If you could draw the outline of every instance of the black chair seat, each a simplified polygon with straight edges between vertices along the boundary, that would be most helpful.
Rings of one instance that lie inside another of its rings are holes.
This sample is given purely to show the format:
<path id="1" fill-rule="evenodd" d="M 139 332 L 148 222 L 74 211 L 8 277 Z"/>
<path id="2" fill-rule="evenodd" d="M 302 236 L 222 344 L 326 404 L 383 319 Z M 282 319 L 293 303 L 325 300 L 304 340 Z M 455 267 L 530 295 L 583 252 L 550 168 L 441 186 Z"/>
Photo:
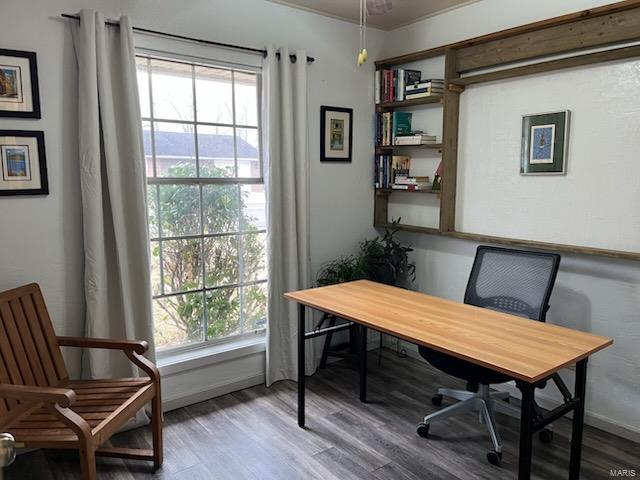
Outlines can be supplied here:
<path id="1" fill-rule="evenodd" d="M 511 377 L 489 369 L 443 353 L 429 348 L 420 346 L 419 351 L 420 355 L 432 365 L 439 370 L 460 379 L 464 380 L 473 385 L 482 384 L 496 384 L 505 383 L 514 379 Z"/>

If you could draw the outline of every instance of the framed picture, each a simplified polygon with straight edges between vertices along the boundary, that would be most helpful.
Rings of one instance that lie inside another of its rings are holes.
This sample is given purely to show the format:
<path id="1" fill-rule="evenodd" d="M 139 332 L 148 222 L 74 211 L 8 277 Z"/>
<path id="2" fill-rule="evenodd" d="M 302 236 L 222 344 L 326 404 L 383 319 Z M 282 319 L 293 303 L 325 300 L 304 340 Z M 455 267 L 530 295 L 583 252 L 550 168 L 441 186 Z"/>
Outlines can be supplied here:
<path id="1" fill-rule="evenodd" d="M 41 119 L 36 55 L 36 52 L 28 52 L 0 49 L 0 117 L 27 118 Z"/>
<path id="2" fill-rule="evenodd" d="M 569 127 L 570 111 L 557 112 L 523 116 L 522 129 L 521 174 L 526 175 L 565 174 Z"/>
<path id="3" fill-rule="evenodd" d="M 24 131 L 0 130 L 0 196 L 29 195 L 44 195 L 49 194 L 44 141 L 44 131 Z"/>
<path id="4" fill-rule="evenodd" d="M 321 106 L 321 128 L 320 151 L 320 160 L 323 162 L 352 162 L 353 109 L 337 107 Z"/>

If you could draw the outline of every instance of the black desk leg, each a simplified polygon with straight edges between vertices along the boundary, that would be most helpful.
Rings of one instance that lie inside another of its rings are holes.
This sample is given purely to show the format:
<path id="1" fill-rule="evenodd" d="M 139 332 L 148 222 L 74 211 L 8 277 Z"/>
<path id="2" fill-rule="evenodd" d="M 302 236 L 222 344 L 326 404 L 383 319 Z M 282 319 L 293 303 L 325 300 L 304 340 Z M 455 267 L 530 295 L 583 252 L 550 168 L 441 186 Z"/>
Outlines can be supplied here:
<path id="1" fill-rule="evenodd" d="M 360 402 L 366 402 L 366 391 L 367 387 L 366 383 L 367 367 L 367 329 L 363 324 L 360 328 L 360 349 L 359 347 L 360 359 L 359 365 L 360 371 Z"/>
<path id="2" fill-rule="evenodd" d="M 576 368 L 575 382 L 574 399 L 578 401 L 575 406 L 573 413 L 572 427 L 571 448 L 569 480 L 578 480 L 580 475 L 582 440 L 584 421 L 585 401 L 585 397 L 587 370 L 587 358 L 577 363 Z"/>
<path id="3" fill-rule="evenodd" d="M 306 331 L 305 318 L 305 306 L 299 303 L 298 308 L 298 387 L 298 427 L 305 428 L 305 335 Z"/>
<path id="4" fill-rule="evenodd" d="M 533 384 L 522 382 L 518 386 L 522 394 L 520 432 L 519 459 L 518 480 L 529 480 L 531 475 L 531 464 L 532 454 L 533 432 L 534 408 L 535 402 L 534 400 L 535 388 Z"/>

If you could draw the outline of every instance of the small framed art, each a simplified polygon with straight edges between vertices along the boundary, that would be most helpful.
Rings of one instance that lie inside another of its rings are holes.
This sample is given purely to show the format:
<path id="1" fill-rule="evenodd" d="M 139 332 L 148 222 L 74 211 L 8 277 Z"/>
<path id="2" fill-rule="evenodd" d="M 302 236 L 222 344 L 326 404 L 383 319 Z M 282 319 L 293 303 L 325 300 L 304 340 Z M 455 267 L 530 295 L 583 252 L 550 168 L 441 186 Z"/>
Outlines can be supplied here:
<path id="1" fill-rule="evenodd" d="M 27 195 L 44 195 L 49 194 L 44 141 L 44 131 L 24 131 L 0 130 L 0 196 Z"/>
<path id="2" fill-rule="evenodd" d="M 41 119 L 36 53 L 11 50 L 0 49 L 0 117 L 30 118 Z"/>
<path id="3" fill-rule="evenodd" d="M 566 162 L 569 128 L 570 111 L 557 112 L 523 116 L 522 127 L 521 175 L 566 174 Z"/>
<path id="4" fill-rule="evenodd" d="M 320 151 L 320 158 L 321 162 L 352 162 L 352 157 L 353 112 L 352 108 L 346 108 L 325 106 L 321 106 L 321 128 Z"/>

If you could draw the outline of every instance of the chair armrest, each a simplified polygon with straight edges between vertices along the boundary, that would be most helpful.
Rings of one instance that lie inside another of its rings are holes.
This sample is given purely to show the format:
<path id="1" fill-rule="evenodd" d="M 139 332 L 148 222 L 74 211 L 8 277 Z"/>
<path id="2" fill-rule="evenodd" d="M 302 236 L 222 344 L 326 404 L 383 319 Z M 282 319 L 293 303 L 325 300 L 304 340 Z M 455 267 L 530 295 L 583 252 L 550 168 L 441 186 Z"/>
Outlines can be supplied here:
<path id="1" fill-rule="evenodd" d="M 51 404 L 57 404 L 62 407 L 68 407 L 73 404 L 76 398 L 76 393 L 71 389 L 63 388 L 32 386 L 0 384 L 0 398 L 13 399 L 30 402 L 41 402 Z"/>
<path id="2" fill-rule="evenodd" d="M 148 344 L 146 341 L 124 340 L 97 338 L 71 337 L 59 336 L 57 338 L 60 346 L 84 348 L 93 348 L 132 351 L 140 355 L 144 354 L 148 349 Z"/>

